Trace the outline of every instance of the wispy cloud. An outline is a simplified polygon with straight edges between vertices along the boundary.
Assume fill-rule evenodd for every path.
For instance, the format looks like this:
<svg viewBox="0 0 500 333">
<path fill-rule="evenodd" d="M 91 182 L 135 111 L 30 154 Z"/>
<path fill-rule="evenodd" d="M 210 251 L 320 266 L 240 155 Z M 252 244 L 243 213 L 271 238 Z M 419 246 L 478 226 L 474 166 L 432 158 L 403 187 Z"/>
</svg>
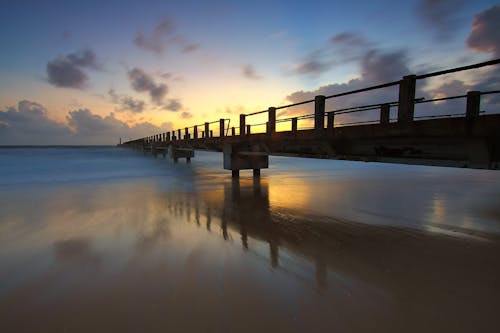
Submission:
<svg viewBox="0 0 500 333">
<path fill-rule="evenodd" d="M 258 75 L 256 72 L 254 67 L 250 64 L 247 64 L 243 66 L 242 71 L 244 77 L 248 79 L 254 80 L 258 80 L 262 78 L 262 76 Z"/>
<path fill-rule="evenodd" d="M 135 45 L 147 51 L 159 54 L 163 53 L 165 49 L 166 41 L 167 37 L 174 31 L 174 26 L 172 22 L 167 18 L 163 18 L 154 28 L 150 33 L 138 32 L 136 36 L 133 41 Z"/>
</svg>

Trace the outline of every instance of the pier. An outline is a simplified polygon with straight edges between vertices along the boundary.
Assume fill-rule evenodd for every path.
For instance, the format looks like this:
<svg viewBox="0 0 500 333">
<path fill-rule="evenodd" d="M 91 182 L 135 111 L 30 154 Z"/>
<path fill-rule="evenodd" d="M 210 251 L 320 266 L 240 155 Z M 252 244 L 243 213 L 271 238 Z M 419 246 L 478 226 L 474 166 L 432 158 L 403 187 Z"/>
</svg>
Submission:
<svg viewBox="0 0 500 333">
<path fill-rule="evenodd" d="M 229 119 L 222 119 L 124 142 L 121 146 L 136 148 L 154 155 L 169 156 L 175 161 L 194 158 L 196 150 L 223 152 L 223 168 L 231 171 L 233 177 L 238 177 L 241 170 L 253 170 L 253 175 L 258 178 L 261 169 L 268 168 L 270 155 L 348 160 L 489 169 L 500 169 L 500 114 L 483 113 L 481 109 L 481 98 L 486 95 L 499 94 L 500 90 L 484 91 L 467 91 L 460 95 L 429 99 L 416 97 L 416 88 L 419 80 L 500 64 L 500 58 L 486 62 L 420 75 L 407 75 L 400 80 L 327 96 L 319 95 L 312 99 L 260 111 L 239 116 L 239 126 L 231 127 Z M 367 105 L 356 105 L 346 108 L 327 110 L 328 103 L 338 98 L 380 91 L 391 87 L 399 92 L 397 100 Z M 439 104 L 450 100 L 463 100 L 462 108 L 447 114 L 416 115 L 416 106 L 425 103 Z M 363 112 L 375 115 L 373 120 L 335 124 L 335 118 L 346 114 L 356 114 Z M 278 115 L 286 115 L 286 111 L 298 106 L 313 108 L 315 112 L 281 119 Z M 251 119 L 258 119 L 251 124 Z"/>
</svg>

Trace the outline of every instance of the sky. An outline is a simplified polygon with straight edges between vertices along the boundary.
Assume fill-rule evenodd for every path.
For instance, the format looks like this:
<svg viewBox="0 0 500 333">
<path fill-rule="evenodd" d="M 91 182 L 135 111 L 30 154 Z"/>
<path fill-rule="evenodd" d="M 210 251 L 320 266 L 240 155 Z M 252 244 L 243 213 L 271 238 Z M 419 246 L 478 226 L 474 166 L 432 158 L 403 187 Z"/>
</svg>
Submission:
<svg viewBox="0 0 500 333">
<path fill-rule="evenodd" d="M 418 74 L 500 58 L 500 5 L 495 1 L 473 0 L 343 1 L 124 1 L 46 1 L 0 0 L 2 16 L 0 25 L 0 145 L 89 144 L 115 144 L 120 139 L 136 138 L 225 118 L 231 119 L 231 126 L 237 126 L 239 115 L 306 100 L 320 94 L 327 95 L 401 79 L 403 75 Z M 473 89 L 496 90 L 500 88 L 498 68 L 487 68 L 418 83 L 417 95 L 427 98 L 457 95 Z M 389 90 L 330 101 L 326 108 L 337 108 L 393 100 L 397 91 Z M 279 118 L 312 112 L 306 107 L 285 109 L 277 114 Z M 483 102 L 487 109 L 500 106 L 499 98 L 491 97 Z M 457 105 L 450 104 L 427 112 L 447 112 Z"/>
</svg>

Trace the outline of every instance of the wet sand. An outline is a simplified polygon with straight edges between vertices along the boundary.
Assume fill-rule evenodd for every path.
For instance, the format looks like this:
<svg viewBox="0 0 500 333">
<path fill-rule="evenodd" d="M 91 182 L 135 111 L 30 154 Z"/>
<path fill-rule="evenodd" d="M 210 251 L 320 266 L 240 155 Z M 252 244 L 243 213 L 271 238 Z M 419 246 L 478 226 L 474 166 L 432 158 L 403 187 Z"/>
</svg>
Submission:
<svg viewBox="0 0 500 333">
<path fill-rule="evenodd" d="M 148 182 L 134 182 L 34 190 L 1 192 L 0 199 L 14 204 L 3 206 L 0 240 L 2 255 L 0 263 L 0 332 L 372 332 L 500 332 L 500 238 L 499 234 L 456 228 L 443 233 L 389 225 L 370 225 L 316 210 L 307 210 L 295 203 L 298 192 L 280 192 L 280 198 L 270 193 L 274 182 L 264 177 L 258 181 L 244 177 L 239 181 L 224 180 L 207 190 L 168 192 Z"/>
</svg>

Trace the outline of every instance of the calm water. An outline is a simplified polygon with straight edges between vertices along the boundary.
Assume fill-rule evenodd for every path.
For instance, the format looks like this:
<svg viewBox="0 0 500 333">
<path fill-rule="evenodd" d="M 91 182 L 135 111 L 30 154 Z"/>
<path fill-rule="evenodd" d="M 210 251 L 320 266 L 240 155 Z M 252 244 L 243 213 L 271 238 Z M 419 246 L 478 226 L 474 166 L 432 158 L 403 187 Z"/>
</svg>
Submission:
<svg viewBox="0 0 500 333">
<path fill-rule="evenodd" d="M 233 181 L 229 172 L 222 169 L 221 154 L 198 152 L 191 164 L 146 156 L 138 152 L 111 147 L 67 148 L 0 148 L 0 331 L 108 332 L 113 331 L 263 332 L 400 331 L 462 331 L 499 329 L 500 287 L 500 172 L 494 171 L 271 157 L 269 169 L 263 170 L 261 180 L 254 180 L 249 172 L 241 171 L 241 180 Z"/>
</svg>

